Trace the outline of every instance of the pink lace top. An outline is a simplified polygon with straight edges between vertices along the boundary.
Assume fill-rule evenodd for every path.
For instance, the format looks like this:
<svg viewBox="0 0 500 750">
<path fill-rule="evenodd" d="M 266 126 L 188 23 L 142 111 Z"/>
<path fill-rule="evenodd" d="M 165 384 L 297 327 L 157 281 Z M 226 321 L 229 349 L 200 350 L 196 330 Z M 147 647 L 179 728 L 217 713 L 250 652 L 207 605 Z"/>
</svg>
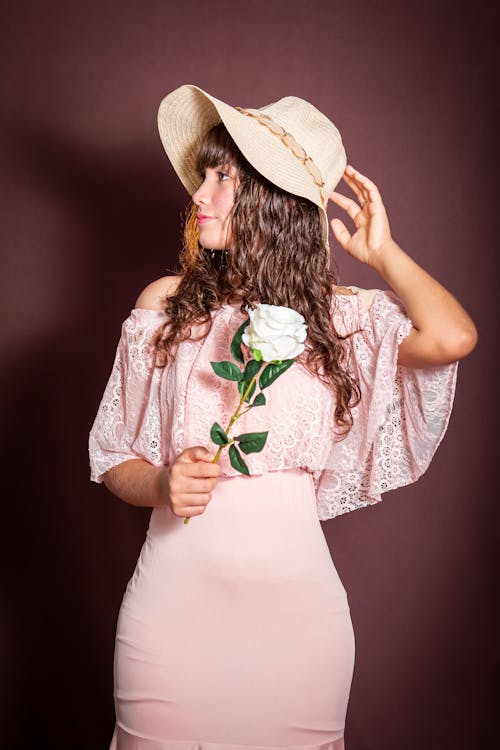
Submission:
<svg viewBox="0 0 500 750">
<path fill-rule="evenodd" d="M 334 397 L 330 389 L 296 362 L 265 390 L 266 405 L 251 409 L 237 420 L 231 434 L 270 430 L 263 451 L 243 456 L 251 475 L 300 466 L 312 473 L 316 490 L 318 517 L 322 521 L 381 500 L 381 493 L 416 481 L 428 467 L 448 425 L 454 397 L 458 363 L 420 369 L 397 366 L 398 345 L 413 327 L 397 294 L 390 290 L 358 290 L 352 295 L 336 294 L 332 312 L 337 330 L 341 335 L 363 327 L 363 331 L 350 338 L 350 370 L 358 379 L 363 399 L 352 411 L 354 424 L 346 439 L 334 441 Z M 185 447 L 202 445 L 215 453 L 217 448 L 209 437 L 214 420 L 225 428 L 240 401 L 236 383 L 216 376 L 209 361 L 231 360 L 229 344 L 245 317 L 235 304 L 212 312 L 213 328 L 204 340 L 181 342 L 174 361 L 163 368 L 155 367 L 150 338 L 165 319 L 164 312 L 135 308 L 124 322 L 112 370 L 89 435 L 91 481 L 100 482 L 105 471 L 127 459 L 142 458 L 156 465 L 170 465 Z M 226 476 L 239 475 L 229 462 L 228 451 L 224 448 L 218 461 Z M 192 326 L 194 339 L 204 327 Z"/>
</svg>

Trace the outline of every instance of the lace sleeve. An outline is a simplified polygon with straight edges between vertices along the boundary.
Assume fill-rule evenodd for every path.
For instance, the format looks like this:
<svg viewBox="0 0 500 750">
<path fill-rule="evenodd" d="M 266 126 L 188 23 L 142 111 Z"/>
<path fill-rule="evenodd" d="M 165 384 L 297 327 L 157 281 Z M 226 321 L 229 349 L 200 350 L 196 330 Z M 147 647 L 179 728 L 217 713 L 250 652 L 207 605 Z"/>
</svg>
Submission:
<svg viewBox="0 0 500 750">
<path fill-rule="evenodd" d="M 407 368 L 397 364 L 399 343 L 410 333 L 412 326 L 401 300 L 394 291 L 378 290 L 362 290 L 352 301 L 354 308 L 352 324 L 364 330 L 351 338 L 352 369 L 360 384 L 362 401 L 353 411 L 354 425 L 346 439 L 332 444 L 326 470 L 315 474 L 319 517 L 323 520 L 380 501 L 382 493 L 416 481 L 427 469 L 447 429 L 454 399 L 458 362 L 425 368 Z"/>
<path fill-rule="evenodd" d="M 135 308 L 123 323 L 111 373 L 90 432 L 88 443 L 91 481 L 102 483 L 102 475 L 113 466 L 132 458 L 142 458 L 156 465 L 166 464 L 165 447 L 162 437 L 162 425 L 163 421 L 159 396 L 159 385 L 162 369 L 154 367 L 154 354 L 151 344 L 151 337 L 164 320 L 164 312 Z"/>
</svg>

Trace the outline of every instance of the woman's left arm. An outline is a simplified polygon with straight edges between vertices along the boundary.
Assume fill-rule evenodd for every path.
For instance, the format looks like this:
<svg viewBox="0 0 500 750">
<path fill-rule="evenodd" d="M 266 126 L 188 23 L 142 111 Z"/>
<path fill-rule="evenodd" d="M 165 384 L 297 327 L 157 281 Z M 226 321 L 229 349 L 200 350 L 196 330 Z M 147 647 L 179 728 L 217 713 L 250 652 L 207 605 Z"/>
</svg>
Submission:
<svg viewBox="0 0 500 750">
<path fill-rule="evenodd" d="M 478 336 L 476 326 L 466 311 L 451 293 L 412 259 L 392 238 L 386 212 L 377 185 L 348 164 L 342 177 L 361 203 L 334 191 L 330 194 L 330 199 L 345 210 L 354 222 L 357 230 L 352 236 L 340 219 L 332 219 L 331 224 L 334 235 L 341 245 L 351 256 L 373 268 L 392 287 L 403 303 L 414 327 L 406 338 L 399 345 L 398 364 L 410 367 L 421 367 L 445 364 L 459 360 L 470 354 L 476 345 Z"/>
</svg>

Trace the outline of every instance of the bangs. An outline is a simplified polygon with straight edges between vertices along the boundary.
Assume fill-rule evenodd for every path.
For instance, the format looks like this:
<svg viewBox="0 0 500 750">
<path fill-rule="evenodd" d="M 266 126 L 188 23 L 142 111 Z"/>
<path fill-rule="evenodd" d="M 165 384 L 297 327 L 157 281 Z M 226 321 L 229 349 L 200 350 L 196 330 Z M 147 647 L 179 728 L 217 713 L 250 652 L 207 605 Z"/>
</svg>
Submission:
<svg viewBox="0 0 500 750">
<path fill-rule="evenodd" d="M 213 168 L 224 165 L 224 166 L 231 165 L 237 167 L 244 160 L 241 153 L 222 122 L 220 122 L 211 128 L 206 134 L 200 146 L 197 157 L 196 164 L 196 170 L 200 172 L 208 167 Z"/>
</svg>

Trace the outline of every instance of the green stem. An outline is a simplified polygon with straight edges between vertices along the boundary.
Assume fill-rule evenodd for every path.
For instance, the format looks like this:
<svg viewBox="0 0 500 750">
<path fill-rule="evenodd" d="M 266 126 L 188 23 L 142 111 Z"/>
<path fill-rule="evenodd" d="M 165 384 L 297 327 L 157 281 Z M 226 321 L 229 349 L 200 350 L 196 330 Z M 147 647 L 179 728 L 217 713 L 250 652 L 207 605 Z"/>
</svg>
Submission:
<svg viewBox="0 0 500 750">
<path fill-rule="evenodd" d="M 228 426 L 224 430 L 227 436 L 229 433 L 229 431 L 236 420 L 252 407 L 250 407 L 240 414 L 238 414 L 243 404 L 255 381 L 258 372 L 251 379 L 247 388 L 241 397 L 238 407 L 234 415 L 232 416 Z M 217 463 L 221 454 L 223 448 L 231 444 L 231 441 L 219 447 L 211 463 Z M 188 523 L 191 517 L 184 517 L 184 524 Z"/>
</svg>

